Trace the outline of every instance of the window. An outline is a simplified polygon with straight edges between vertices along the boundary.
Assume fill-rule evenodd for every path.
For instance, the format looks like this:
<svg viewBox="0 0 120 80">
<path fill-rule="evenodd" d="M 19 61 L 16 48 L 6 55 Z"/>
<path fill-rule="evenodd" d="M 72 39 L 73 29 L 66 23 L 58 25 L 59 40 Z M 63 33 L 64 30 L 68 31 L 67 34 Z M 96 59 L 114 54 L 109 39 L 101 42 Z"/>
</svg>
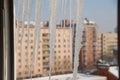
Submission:
<svg viewBox="0 0 120 80">
<path fill-rule="evenodd" d="M 70 58 L 69 54 L 68 57 L 69 58 Z"/>
<path fill-rule="evenodd" d="M 38 57 L 38 60 L 40 60 L 40 57 Z"/>
<path fill-rule="evenodd" d="M 33 49 L 33 46 L 31 46 L 31 49 Z"/>
<path fill-rule="evenodd" d="M 45 59 L 45 57 L 42 58 Z"/>
<path fill-rule="evenodd" d="M 30 43 L 33 43 L 33 40 L 31 40 Z"/>
<path fill-rule="evenodd" d="M 33 52 L 31 52 L 31 55 L 33 55 Z"/>
<path fill-rule="evenodd" d="M 34 73 L 34 71 L 31 72 Z"/>
<path fill-rule="evenodd" d="M 21 75 L 21 72 L 17 73 L 20 75 Z"/>
<path fill-rule="evenodd" d="M 25 64 L 25 68 L 28 68 L 27 64 L 26 66 Z"/>
<path fill-rule="evenodd" d="M 26 49 L 29 47 L 25 46 L 25 50 Z"/>
<path fill-rule="evenodd" d="M 27 37 L 28 35 L 26 32 L 25 36 Z"/>
<path fill-rule="evenodd" d="M 59 60 L 61 58 L 59 55 Z"/>
<path fill-rule="evenodd" d="M 55 66 L 54 70 L 56 71 L 57 69 Z"/>
<path fill-rule="evenodd" d="M 62 46 L 58 45 L 59 48 Z"/>
<path fill-rule="evenodd" d="M 38 72 L 40 72 L 40 69 L 38 69 Z"/>
<path fill-rule="evenodd" d="M 46 37 L 48 37 L 49 34 L 47 33 L 45 33 L 41 36 Z"/>
<path fill-rule="evenodd" d="M 21 56 L 21 53 L 19 51 L 18 55 Z"/>
<path fill-rule="evenodd" d="M 63 57 L 66 58 L 66 56 Z"/>
<path fill-rule="evenodd" d="M 21 59 L 19 59 L 18 62 L 21 62 Z"/>
<path fill-rule="evenodd" d="M 61 69 L 61 67 L 58 68 Z"/>
<path fill-rule="evenodd" d="M 21 34 L 19 32 L 19 37 L 21 37 Z"/>
<path fill-rule="evenodd" d="M 58 42 L 61 42 L 61 40 L 58 40 Z"/>
</svg>

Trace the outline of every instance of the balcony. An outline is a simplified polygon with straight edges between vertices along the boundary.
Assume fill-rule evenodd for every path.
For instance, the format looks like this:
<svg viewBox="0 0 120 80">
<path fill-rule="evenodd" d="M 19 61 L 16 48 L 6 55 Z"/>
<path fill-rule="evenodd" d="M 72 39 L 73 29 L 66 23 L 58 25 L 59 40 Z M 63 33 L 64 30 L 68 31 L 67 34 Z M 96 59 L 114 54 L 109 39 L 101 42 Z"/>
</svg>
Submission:
<svg viewBox="0 0 120 80">
<path fill-rule="evenodd" d="M 43 57 L 43 62 L 49 62 L 49 57 Z"/>
<path fill-rule="evenodd" d="M 44 58 L 45 57 L 49 57 L 49 53 L 43 53 Z"/>
</svg>

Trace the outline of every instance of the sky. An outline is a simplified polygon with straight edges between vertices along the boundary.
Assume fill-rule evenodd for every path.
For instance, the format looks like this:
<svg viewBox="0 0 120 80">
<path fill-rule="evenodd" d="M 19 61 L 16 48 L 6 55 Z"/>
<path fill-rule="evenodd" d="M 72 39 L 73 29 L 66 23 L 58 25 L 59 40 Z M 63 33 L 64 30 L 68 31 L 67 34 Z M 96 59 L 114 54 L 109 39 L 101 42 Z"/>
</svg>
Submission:
<svg viewBox="0 0 120 80">
<path fill-rule="evenodd" d="M 117 0 L 84 0 L 83 9 L 83 16 L 86 17 L 90 20 L 92 20 L 96 22 L 98 26 L 100 32 L 114 32 L 114 30 L 117 26 Z"/>
<path fill-rule="evenodd" d="M 114 31 L 117 26 L 117 0 L 83 0 L 83 18 L 88 18 L 88 19 L 96 22 L 98 26 L 99 31 L 102 32 L 114 32 Z M 41 13 L 42 17 L 40 18 L 44 21 L 45 21 L 49 19 L 50 12 L 49 14 L 49 0 L 41 0 L 43 1 L 42 6 L 43 7 L 45 8 L 42 8 Z M 34 20 L 35 14 L 34 15 L 35 9 L 35 2 L 36 4 L 35 0 L 33 0 L 33 4 L 32 15 L 31 19 Z M 59 16 L 60 18 L 60 14 L 61 14 L 60 12 Z M 16 5 L 17 8 L 18 5 Z M 72 0 L 74 1 L 76 0 Z M 16 3 L 17 4 L 17 0 Z M 74 4 L 73 6 L 75 6 Z M 61 9 L 60 7 L 59 9 Z M 16 10 L 17 12 L 17 9 Z"/>
</svg>

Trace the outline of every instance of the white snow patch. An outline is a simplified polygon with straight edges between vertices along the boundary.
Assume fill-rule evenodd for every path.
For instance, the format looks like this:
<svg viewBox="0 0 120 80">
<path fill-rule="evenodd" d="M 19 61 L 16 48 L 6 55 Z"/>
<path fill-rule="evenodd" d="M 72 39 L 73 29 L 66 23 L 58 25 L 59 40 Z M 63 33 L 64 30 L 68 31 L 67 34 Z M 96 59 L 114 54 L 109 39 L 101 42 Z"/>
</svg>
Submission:
<svg viewBox="0 0 120 80">
<path fill-rule="evenodd" d="M 107 78 L 103 76 L 90 75 L 82 74 L 78 74 L 77 77 L 78 75 L 78 79 L 76 80 L 107 80 Z M 63 74 L 65 75 L 60 75 L 52 76 L 52 79 L 50 80 L 72 80 L 73 74 Z M 32 79 L 33 80 L 49 80 L 49 77 L 42 77 L 38 78 L 32 78 Z M 31 79 L 24 79 L 25 80 L 31 80 Z"/>
<path fill-rule="evenodd" d="M 109 72 L 111 73 L 118 78 L 119 78 L 119 67 L 115 66 L 109 68 Z"/>
</svg>

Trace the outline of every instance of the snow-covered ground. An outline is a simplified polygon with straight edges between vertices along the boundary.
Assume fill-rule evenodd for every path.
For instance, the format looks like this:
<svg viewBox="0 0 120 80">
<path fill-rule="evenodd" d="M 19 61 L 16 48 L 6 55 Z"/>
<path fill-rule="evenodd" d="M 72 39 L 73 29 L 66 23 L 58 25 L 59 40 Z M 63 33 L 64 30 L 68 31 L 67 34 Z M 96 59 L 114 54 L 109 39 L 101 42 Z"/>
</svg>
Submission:
<svg viewBox="0 0 120 80">
<path fill-rule="evenodd" d="M 76 80 L 107 80 L 107 78 L 103 76 L 90 75 L 82 74 L 78 74 L 77 77 L 78 75 L 78 79 Z M 72 78 L 73 74 L 63 74 L 65 75 L 60 75 L 52 76 L 52 80 L 72 80 Z M 32 80 L 49 80 L 49 77 L 42 77 L 40 78 L 33 78 Z M 32 79 L 24 79 L 26 80 L 30 80 Z"/>
<path fill-rule="evenodd" d="M 109 68 L 109 72 L 111 73 L 118 78 L 119 78 L 119 67 L 118 66 L 114 66 Z"/>
</svg>

